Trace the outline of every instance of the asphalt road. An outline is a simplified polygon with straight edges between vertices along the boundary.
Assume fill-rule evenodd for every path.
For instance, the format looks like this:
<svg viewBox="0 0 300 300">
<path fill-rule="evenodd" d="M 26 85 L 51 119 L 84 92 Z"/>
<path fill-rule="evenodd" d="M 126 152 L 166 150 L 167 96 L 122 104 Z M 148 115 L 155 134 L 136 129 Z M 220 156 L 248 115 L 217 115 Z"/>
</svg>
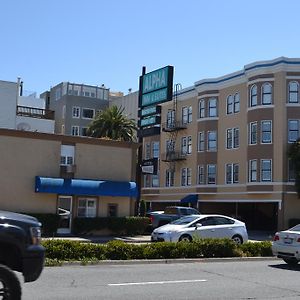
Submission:
<svg viewBox="0 0 300 300">
<path fill-rule="evenodd" d="M 41 276 L 36 282 L 23 284 L 23 299 L 120 299 L 125 300 L 170 299 L 229 299 L 233 300 L 238 299 L 300 299 L 300 265 L 292 268 L 277 259 L 267 260 L 234 260 L 207 262 L 179 263 L 159 263 L 108 265 L 78 266 L 50 267 L 45 268 Z"/>
</svg>

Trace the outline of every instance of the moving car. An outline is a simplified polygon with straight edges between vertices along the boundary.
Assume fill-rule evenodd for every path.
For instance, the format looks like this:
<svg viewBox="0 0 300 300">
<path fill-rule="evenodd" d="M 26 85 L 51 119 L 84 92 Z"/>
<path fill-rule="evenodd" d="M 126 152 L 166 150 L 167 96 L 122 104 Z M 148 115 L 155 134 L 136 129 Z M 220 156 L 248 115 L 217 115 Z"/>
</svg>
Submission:
<svg viewBox="0 0 300 300">
<path fill-rule="evenodd" d="M 284 231 L 276 232 L 273 239 L 272 245 L 272 249 L 273 255 L 277 256 L 278 258 L 282 258 L 287 264 L 294 265 L 298 264 L 300 260 L 300 224 L 297 225 Z"/>
<path fill-rule="evenodd" d="M 206 238 L 229 238 L 238 244 L 241 244 L 248 241 L 248 235 L 245 223 L 230 217 L 222 215 L 211 215 L 191 215 L 183 217 L 163 226 L 157 228 L 152 232 L 151 239 L 153 241 L 167 241 L 171 242 L 186 241 L 192 241 L 193 239 Z"/>
</svg>

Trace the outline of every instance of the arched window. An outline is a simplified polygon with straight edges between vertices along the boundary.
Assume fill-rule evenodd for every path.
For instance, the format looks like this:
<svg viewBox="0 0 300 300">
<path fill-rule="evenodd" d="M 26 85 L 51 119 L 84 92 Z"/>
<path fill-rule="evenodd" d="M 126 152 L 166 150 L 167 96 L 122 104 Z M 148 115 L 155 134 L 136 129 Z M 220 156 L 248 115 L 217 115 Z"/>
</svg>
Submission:
<svg viewBox="0 0 300 300">
<path fill-rule="evenodd" d="M 250 107 L 257 106 L 257 87 L 256 85 L 252 85 L 250 89 Z"/>
<path fill-rule="evenodd" d="M 263 105 L 267 105 L 272 104 L 272 85 L 269 83 L 264 83 L 262 86 L 262 103 Z"/>
<path fill-rule="evenodd" d="M 298 96 L 299 86 L 298 82 L 292 81 L 293 82 L 289 82 L 288 91 L 289 95 L 288 93 L 288 102 L 291 103 L 298 103 L 299 101 Z"/>
</svg>

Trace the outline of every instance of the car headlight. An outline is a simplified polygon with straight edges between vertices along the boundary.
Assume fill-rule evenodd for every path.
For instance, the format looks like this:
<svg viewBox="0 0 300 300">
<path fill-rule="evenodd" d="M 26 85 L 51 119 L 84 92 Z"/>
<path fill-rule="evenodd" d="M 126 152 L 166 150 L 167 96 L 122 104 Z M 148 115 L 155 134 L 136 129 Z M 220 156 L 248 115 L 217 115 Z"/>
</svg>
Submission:
<svg viewBox="0 0 300 300">
<path fill-rule="evenodd" d="M 41 228 L 39 227 L 31 227 L 30 230 L 32 242 L 33 245 L 39 245 L 41 241 Z"/>
</svg>

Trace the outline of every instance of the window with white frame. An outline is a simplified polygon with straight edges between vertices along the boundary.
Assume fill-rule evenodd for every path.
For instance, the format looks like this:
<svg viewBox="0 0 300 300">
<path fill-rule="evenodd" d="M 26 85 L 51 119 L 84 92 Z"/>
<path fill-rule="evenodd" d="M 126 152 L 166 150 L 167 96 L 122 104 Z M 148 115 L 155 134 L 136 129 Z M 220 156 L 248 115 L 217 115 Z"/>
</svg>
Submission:
<svg viewBox="0 0 300 300">
<path fill-rule="evenodd" d="M 208 164 L 207 167 L 207 184 L 216 184 L 216 165 L 214 164 Z"/>
<path fill-rule="evenodd" d="M 295 163 L 290 159 L 288 159 L 288 181 L 292 181 L 294 182 L 296 177 L 295 176 L 296 172 L 295 174 Z"/>
<path fill-rule="evenodd" d="M 204 132 L 199 132 L 198 135 L 198 150 L 199 152 L 203 152 L 205 149 L 205 136 Z"/>
<path fill-rule="evenodd" d="M 191 184 L 191 168 L 182 168 L 181 171 L 181 185 L 184 186 L 190 186 Z"/>
<path fill-rule="evenodd" d="M 249 166 L 248 168 L 249 172 L 248 179 L 249 182 L 257 182 L 257 161 L 255 158 L 254 160 L 250 160 L 249 162 Z"/>
<path fill-rule="evenodd" d="M 187 137 L 182 137 L 181 140 L 181 153 L 183 154 L 187 154 Z"/>
<path fill-rule="evenodd" d="M 182 124 L 184 124 L 191 123 L 192 121 L 192 107 L 190 106 L 188 107 L 183 107 L 182 110 Z"/>
<path fill-rule="evenodd" d="M 65 119 L 66 113 L 66 105 L 63 105 L 62 110 L 62 119 Z"/>
<path fill-rule="evenodd" d="M 82 111 L 82 118 L 85 119 L 93 119 L 95 114 L 95 110 L 93 109 L 83 108 Z"/>
<path fill-rule="evenodd" d="M 233 163 L 231 164 L 226 164 L 226 184 L 231 184 L 240 182 L 239 181 L 239 165 L 237 164 L 233 164 Z"/>
<path fill-rule="evenodd" d="M 72 117 L 75 118 L 80 118 L 80 107 L 74 106 L 73 105 L 72 112 Z"/>
<path fill-rule="evenodd" d="M 299 101 L 299 83 L 295 81 L 291 81 L 293 82 L 289 82 L 288 89 L 288 102 L 291 103 L 298 103 Z"/>
<path fill-rule="evenodd" d="M 205 101 L 204 99 L 200 99 L 198 104 L 198 108 L 199 112 L 198 111 L 199 115 L 199 118 L 205 118 Z"/>
<path fill-rule="evenodd" d="M 263 105 L 267 105 L 272 104 L 272 85 L 269 83 L 264 83 L 262 86 L 262 103 Z"/>
<path fill-rule="evenodd" d="M 207 136 L 207 137 L 208 142 L 207 140 L 208 149 L 206 150 L 211 151 L 216 151 L 217 149 L 217 135 L 216 131 L 208 131 Z"/>
<path fill-rule="evenodd" d="M 153 176 L 152 174 L 152 187 L 159 187 L 159 175 L 158 174 L 154 174 Z"/>
<path fill-rule="evenodd" d="M 189 136 L 187 138 L 187 154 L 191 154 L 192 152 L 192 138 L 193 137 Z"/>
<path fill-rule="evenodd" d="M 234 96 L 234 113 L 238 113 L 240 110 L 240 94 L 238 93 L 237 92 Z"/>
<path fill-rule="evenodd" d="M 167 128 L 173 128 L 175 125 L 175 111 L 173 110 L 168 110 L 167 115 Z"/>
<path fill-rule="evenodd" d="M 252 107 L 257 106 L 257 85 L 252 85 L 250 89 L 250 97 L 249 106 Z"/>
<path fill-rule="evenodd" d="M 272 122 L 271 120 L 267 120 L 265 121 L 261 121 L 261 143 L 272 143 Z"/>
<path fill-rule="evenodd" d="M 288 120 L 288 142 L 291 143 L 296 142 L 299 137 L 299 120 Z"/>
<path fill-rule="evenodd" d="M 61 134 L 65 134 L 65 126 L 63 123 L 61 126 Z"/>
<path fill-rule="evenodd" d="M 187 184 L 185 185 L 190 186 L 191 186 L 192 172 L 191 168 L 187 168 Z"/>
<path fill-rule="evenodd" d="M 150 143 L 145 143 L 145 154 L 144 152 L 145 158 L 146 160 L 151 158 L 151 147 Z"/>
<path fill-rule="evenodd" d="M 74 136 L 79 136 L 79 126 L 72 126 L 71 129 L 71 134 Z"/>
<path fill-rule="evenodd" d="M 272 181 L 272 160 L 268 159 L 262 159 L 261 162 L 261 181 L 265 182 L 268 181 Z"/>
<path fill-rule="evenodd" d="M 257 122 L 251 122 L 249 125 L 249 144 L 252 145 L 257 144 Z"/>
<path fill-rule="evenodd" d="M 191 123 L 192 121 L 192 106 L 189 106 L 188 109 L 188 123 Z"/>
<path fill-rule="evenodd" d="M 88 128 L 86 127 L 82 127 L 81 130 L 81 136 L 87 136 L 87 132 Z"/>
<path fill-rule="evenodd" d="M 174 177 L 175 173 L 174 170 L 170 169 L 169 169 L 167 170 L 166 171 L 166 187 L 170 187 L 174 186 L 174 179 L 175 175 Z"/>
<path fill-rule="evenodd" d="M 229 128 L 231 129 L 227 129 L 226 134 L 226 148 L 229 149 L 234 149 L 239 147 L 239 128 Z"/>
<path fill-rule="evenodd" d="M 94 198 L 85 198 L 81 197 L 77 199 L 79 200 L 78 201 L 77 216 L 80 217 L 85 217 L 89 218 L 96 217 L 96 199 Z"/>
<path fill-rule="evenodd" d="M 205 180 L 204 167 L 203 165 L 198 165 L 198 173 L 197 180 L 197 184 L 205 184 Z"/>
<path fill-rule="evenodd" d="M 227 98 L 226 109 L 227 114 L 231 114 L 233 113 L 233 109 L 234 97 L 231 95 L 230 94 Z"/>
<path fill-rule="evenodd" d="M 153 158 L 159 158 L 159 142 L 157 141 L 153 142 L 152 143 L 152 154 Z"/>
<path fill-rule="evenodd" d="M 217 115 L 217 99 L 215 98 L 210 98 L 208 102 L 208 116 L 211 117 L 216 117 Z"/>
</svg>

